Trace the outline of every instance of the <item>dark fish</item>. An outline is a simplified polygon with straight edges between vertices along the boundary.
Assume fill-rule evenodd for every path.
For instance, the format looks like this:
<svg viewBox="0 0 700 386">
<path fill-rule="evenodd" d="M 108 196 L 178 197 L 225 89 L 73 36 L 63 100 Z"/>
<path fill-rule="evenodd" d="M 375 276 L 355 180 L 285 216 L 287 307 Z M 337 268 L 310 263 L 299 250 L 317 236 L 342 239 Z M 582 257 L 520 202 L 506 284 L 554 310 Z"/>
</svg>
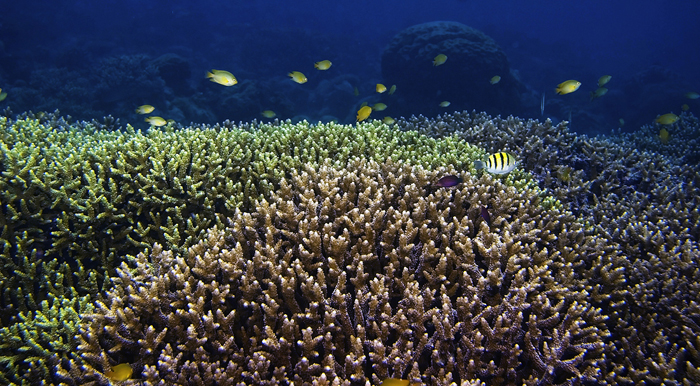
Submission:
<svg viewBox="0 0 700 386">
<path fill-rule="evenodd" d="M 463 179 L 457 176 L 453 175 L 450 175 L 443 177 L 436 182 L 434 186 L 445 187 L 452 187 L 457 185 L 458 184 L 463 182 Z"/>
<path fill-rule="evenodd" d="M 487 224 L 488 225 L 490 226 L 490 215 L 487 208 L 483 206 L 481 206 L 480 216 L 481 214 L 481 216 Z"/>
</svg>

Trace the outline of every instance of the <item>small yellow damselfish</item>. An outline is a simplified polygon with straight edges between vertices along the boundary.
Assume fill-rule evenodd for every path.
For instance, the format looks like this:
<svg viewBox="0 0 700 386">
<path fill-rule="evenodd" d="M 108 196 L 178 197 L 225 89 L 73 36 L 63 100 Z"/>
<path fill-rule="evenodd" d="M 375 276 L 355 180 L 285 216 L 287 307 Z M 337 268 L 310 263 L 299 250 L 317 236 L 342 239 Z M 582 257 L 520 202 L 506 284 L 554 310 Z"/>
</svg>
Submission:
<svg viewBox="0 0 700 386">
<path fill-rule="evenodd" d="M 154 126 L 163 126 L 167 124 L 167 122 L 164 118 L 157 116 L 152 116 L 144 119 L 145 121 Z"/>
<path fill-rule="evenodd" d="M 447 56 L 444 54 L 439 54 L 434 58 L 433 62 L 433 66 L 437 66 L 441 65 L 445 63 L 447 59 Z"/>
<path fill-rule="evenodd" d="M 212 69 L 206 76 L 213 82 L 229 87 L 234 85 L 238 83 L 237 79 L 228 71 Z"/>
<path fill-rule="evenodd" d="M 126 363 L 116 365 L 109 370 L 105 372 L 105 376 L 112 381 L 117 382 L 125 381 L 131 378 L 132 374 L 133 374 L 133 370 L 130 364 Z"/>
<path fill-rule="evenodd" d="M 577 90 L 578 90 L 582 83 L 576 80 L 567 80 L 567 81 L 560 83 L 555 90 L 557 94 L 562 95 L 571 93 Z"/>
<path fill-rule="evenodd" d="M 331 67 L 332 63 L 331 61 L 327 60 L 321 60 L 323 61 L 316 62 L 314 65 L 315 68 L 319 70 L 327 70 Z"/>
<path fill-rule="evenodd" d="M 373 109 L 369 106 L 363 106 L 358 110 L 356 120 L 357 118 L 357 122 L 361 122 L 369 117 Z"/>
<path fill-rule="evenodd" d="M 293 81 L 297 83 L 302 84 L 307 82 L 307 80 L 306 76 L 302 73 L 298 71 L 293 71 L 289 73 L 288 74 L 288 75 Z"/>
<path fill-rule="evenodd" d="M 135 109 L 135 112 L 138 114 L 148 114 L 154 111 L 154 106 L 145 104 L 146 105 L 142 105 Z"/>
<path fill-rule="evenodd" d="M 667 113 L 656 118 L 655 121 L 656 122 L 663 125 L 670 125 L 674 123 L 679 120 L 678 116 L 672 113 Z"/>
</svg>

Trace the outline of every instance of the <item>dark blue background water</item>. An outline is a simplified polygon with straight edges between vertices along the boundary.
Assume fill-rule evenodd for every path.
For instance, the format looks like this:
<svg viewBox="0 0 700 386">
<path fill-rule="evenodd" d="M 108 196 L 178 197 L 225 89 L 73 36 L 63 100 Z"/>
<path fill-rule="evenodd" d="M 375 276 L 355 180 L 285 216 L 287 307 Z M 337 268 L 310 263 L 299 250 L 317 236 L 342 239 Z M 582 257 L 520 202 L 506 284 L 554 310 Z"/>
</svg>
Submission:
<svg viewBox="0 0 700 386">
<path fill-rule="evenodd" d="M 572 129 L 584 132 L 607 132 L 619 126 L 619 117 L 626 120 L 625 131 L 652 122 L 658 113 L 679 112 L 685 102 L 693 113 L 700 109 L 700 101 L 682 97 L 686 91 L 700 91 L 700 51 L 698 47 L 700 7 L 699 1 L 455 1 L 258 1 L 236 2 L 210 1 L 1 1 L 0 6 L 0 86 L 9 95 L 0 108 L 10 107 L 13 113 L 57 109 L 78 119 L 90 119 L 110 114 L 138 127 L 148 127 L 132 110 L 145 102 L 156 106 L 155 114 L 184 123 L 261 119 L 260 111 L 271 108 L 282 118 L 352 122 L 361 101 L 375 102 L 374 85 L 382 81 L 381 54 L 396 32 L 419 23 L 442 20 L 458 21 L 492 36 L 507 55 L 512 69 L 526 88 L 521 94 L 523 105 L 513 111 L 492 111 L 497 113 L 540 118 L 540 95 L 545 91 L 548 104 L 544 116 L 557 120 L 572 118 Z M 229 88 L 209 82 L 203 75 L 212 68 L 232 71 L 240 83 Z M 612 75 L 608 95 L 591 102 L 587 96 L 603 73 Z M 552 89 L 567 78 L 583 81 L 581 89 L 572 95 L 555 96 Z M 291 82 L 286 74 L 294 69 L 305 73 L 310 81 L 302 85 Z M 333 61 L 330 71 L 315 71 L 313 62 L 325 59 Z M 165 62 L 166 73 L 153 70 Z M 360 96 L 351 95 L 353 87 L 358 87 Z M 410 113 L 390 105 L 396 112 Z"/>
</svg>

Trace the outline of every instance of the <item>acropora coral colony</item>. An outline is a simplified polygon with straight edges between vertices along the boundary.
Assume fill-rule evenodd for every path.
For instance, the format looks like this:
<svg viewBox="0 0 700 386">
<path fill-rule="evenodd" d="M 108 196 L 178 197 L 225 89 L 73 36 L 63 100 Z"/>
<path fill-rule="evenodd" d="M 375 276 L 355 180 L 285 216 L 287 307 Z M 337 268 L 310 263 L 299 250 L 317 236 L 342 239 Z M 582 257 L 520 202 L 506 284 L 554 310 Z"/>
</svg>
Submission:
<svg viewBox="0 0 700 386">
<path fill-rule="evenodd" d="M 431 119 L 416 117 L 388 126 L 376 120 L 350 125 L 281 122 L 156 128 L 143 132 L 99 122 L 70 124 L 56 113 L 0 118 L 1 153 L 0 318 L 0 383 L 11 385 L 274 385 L 376 385 L 389 376 L 429 385 L 580 385 L 700 384 L 699 238 L 700 230 L 698 159 L 669 151 L 689 146 L 683 136 L 699 138 L 700 124 L 688 113 L 670 128 L 670 142 L 652 142 L 658 126 L 644 127 L 635 137 L 591 138 L 570 133 L 565 125 L 458 111 Z M 519 168 L 503 177 L 475 169 L 472 163 L 500 150 L 516 155 Z M 440 187 L 434 182 L 449 174 L 463 178 L 455 187 Z M 116 380 L 112 368 L 128 363 L 125 380 Z"/>
</svg>

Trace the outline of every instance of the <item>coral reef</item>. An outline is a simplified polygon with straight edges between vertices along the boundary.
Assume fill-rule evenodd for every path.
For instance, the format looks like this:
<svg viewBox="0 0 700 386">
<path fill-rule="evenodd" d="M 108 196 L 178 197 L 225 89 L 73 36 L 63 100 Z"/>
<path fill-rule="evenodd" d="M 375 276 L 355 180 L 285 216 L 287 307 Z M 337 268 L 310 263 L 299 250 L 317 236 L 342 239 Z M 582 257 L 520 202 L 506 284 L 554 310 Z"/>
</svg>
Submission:
<svg viewBox="0 0 700 386">
<path fill-rule="evenodd" d="M 697 117 L 686 113 L 669 129 L 669 144 L 655 143 L 659 127 L 649 126 L 637 134 L 592 138 L 571 133 L 566 125 L 464 112 L 429 119 L 419 116 L 388 126 L 374 120 L 354 126 L 282 122 L 167 127 L 141 132 L 112 120 L 72 123 L 54 114 L 27 114 L 12 119 L 8 109 L 0 119 L 0 245 L 0 384 L 110 384 L 105 372 L 118 363 L 131 363 L 135 375 L 124 384 L 366 384 L 391 376 L 434 385 L 462 382 L 469 384 L 697 384 L 700 380 L 700 321 L 698 317 L 700 213 L 700 180 L 692 140 L 700 136 Z M 520 167 L 506 176 L 493 176 L 473 169 L 472 162 L 498 150 L 513 152 Z M 439 177 L 458 173 L 465 182 L 450 189 L 432 185 Z"/>
<path fill-rule="evenodd" d="M 458 172 L 452 168 L 432 172 L 402 163 L 378 163 L 357 159 L 341 170 L 326 165 L 293 173 L 268 200 L 260 200 L 252 213 L 236 211 L 226 231 L 211 230 L 207 238 L 180 255 L 156 246 L 149 257 L 142 253 L 132 263 L 123 263 L 104 302 L 97 302 L 96 313 L 85 315 L 80 354 L 88 362 L 82 382 L 103 382 L 100 372 L 119 362 L 133 362 L 143 384 L 306 384 L 326 381 L 360 385 L 368 380 L 377 385 L 384 377 L 406 377 L 415 382 L 443 385 L 478 378 L 492 384 L 576 384 L 597 379 L 607 332 L 603 315 L 587 301 L 587 291 L 572 280 L 574 274 L 586 277 L 608 272 L 596 265 L 586 267 L 584 262 L 605 260 L 597 239 L 584 236 L 583 226 L 563 211 L 542 209 L 537 189 L 517 190 L 487 176 L 477 179 L 466 173 L 466 182 L 455 190 L 426 191 L 438 174 Z M 479 215 L 479 206 L 488 206 L 493 219 L 490 227 Z"/>
<path fill-rule="evenodd" d="M 652 152 L 661 155 L 679 165 L 694 165 L 697 167 L 700 163 L 700 137 L 698 131 L 700 124 L 697 117 L 692 114 L 686 113 L 681 113 L 679 121 L 672 125 L 661 125 L 657 123 L 643 126 L 638 130 L 632 133 L 619 133 L 609 139 L 620 146 L 626 146 L 638 149 L 640 151 Z M 659 136 L 661 129 L 667 130 L 669 134 L 668 140 L 664 142 Z"/>
<path fill-rule="evenodd" d="M 492 118 L 484 114 L 463 112 L 443 116 L 433 120 L 420 117 L 396 123 L 405 130 L 416 130 L 434 137 L 457 135 L 470 143 L 479 144 L 489 151 L 510 150 L 519 155 L 524 168 L 530 170 L 542 189 L 556 197 L 566 207 L 571 209 L 587 227 L 588 233 L 600 235 L 622 258 L 613 260 L 623 274 L 624 285 L 602 288 L 605 297 L 593 293 L 592 302 L 602 308 L 608 317 L 611 332 L 606 379 L 611 384 L 633 385 L 643 382 L 658 383 L 668 380 L 693 384 L 700 380 L 697 369 L 700 365 L 699 342 L 693 337 L 700 334 L 699 324 L 694 312 L 697 308 L 697 289 L 700 278 L 698 269 L 700 230 L 700 179 L 696 164 L 684 164 L 693 160 L 696 149 L 679 145 L 674 156 L 661 156 L 672 151 L 662 144 L 649 145 L 652 129 L 647 128 L 636 134 L 610 138 L 601 137 L 591 138 L 569 132 L 565 122 L 554 127 L 550 122 L 524 121 L 513 118 Z M 671 129 L 679 138 L 697 138 L 700 134 L 697 117 L 685 114 L 681 121 Z M 644 147 L 649 151 L 639 152 L 639 147 Z"/>
<path fill-rule="evenodd" d="M 31 376 L 30 367 L 42 368 L 54 354 L 48 348 L 53 340 L 72 341 L 77 321 L 66 318 L 55 328 L 38 321 L 41 313 L 79 315 L 88 306 L 84 296 L 94 301 L 110 283 L 109 277 L 124 258 L 159 243 L 170 249 L 184 250 L 206 235 L 206 230 L 216 224 L 223 227 L 225 218 L 231 216 L 237 208 L 250 210 L 255 201 L 277 189 L 282 178 L 303 165 L 313 165 L 330 160 L 340 167 L 356 157 L 381 160 L 390 158 L 430 167 L 451 163 L 465 169 L 481 151 L 455 139 L 437 141 L 412 133 L 403 133 L 376 122 L 356 126 L 295 124 L 279 121 L 271 125 L 192 127 L 176 131 L 171 128 L 144 133 L 133 129 L 115 130 L 115 121 L 72 124 L 52 114 L 32 114 L 16 119 L 0 118 L 1 160 L 0 198 L 3 204 L 0 218 L 2 251 L 0 258 L 0 288 L 3 292 L 0 306 L 1 336 L 10 337 L 0 348 L 0 357 L 3 361 L 2 376 L 13 383 Z M 35 331 L 20 340 L 15 338 L 21 330 Z M 54 333 L 43 333 L 42 328 L 51 328 Z"/>
<path fill-rule="evenodd" d="M 93 302 L 97 299 L 100 292 L 96 284 L 95 275 L 89 275 L 84 268 L 75 273 L 68 263 L 59 263 L 55 260 L 44 262 L 34 256 L 30 257 L 25 256 L 21 265 L 16 266 L 4 259 L 0 272 L 0 290 L 2 294 L 0 317 L 3 321 L 0 325 L 0 383 L 7 385 L 21 384 L 36 385 L 54 378 L 54 368 L 70 358 L 80 361 L 79 357 L 75 355 L 76 344 L 75 337 L 79 332 L 82 314 L 93 312 Z M 5 244 L 5 253 L 10 247 Z M 74 284 L 79 281 L 80 287 Z"/>
<path fill-rule="evenodd" d="M 384 50 L 381 65 L 385 84 L 396 84 L 401 93 L 403 109 L 393 114 L 406 116 L 421 113 L 433 116 L 440 112 L 439 103 L 444 100 L 450 101 L 452 110 L 475 109 L 496 114 L 504 112 L 517 113 L 520 105 L 519 91 L 523 86 L 510 74 L 510 68 L 506 55 L 498 46 L 495 41 L 481 32 L 460 23 L 443 21 L 420 24 L 410 27 L 398 33 Z M 437 54 L 446 54 L 448 59 L 443 65 L 433 68 L 432 61 Z M 495 75 L 502 77 L 498 84 L 492 85 L 489 81 Z"/>
<path fill-rule="evenodd" d="M 315 165 L 329 158 L 339 166 L 358 156 L 378 160 L 390 158 L 427 166 L 450 164 L 467 169 L 471 161 L 484 153 L 454 138 L 439 141 L 389 128 L 377 121 L 355 127 L 332 124 L 314 125 L 304 122 L 293 125 L 289 122 L 233 126 L 230 122 L 212 127 L 137 131 L 129 126 L 124 131 L 99 129 L 93 124 L 69 125 L 47 114 L 40 119 L 0 120 L 3 156 L 2 198 L 7 212 L 14 217 L 8 223 L 8 240 L 24 233 L 46 254 L 89 260 L 103 264 L 112 260 L 115 251 L 135 253 L 158 242 L 169 248 L 192 244 L 207 229 L 232 213 L 239 205 L 248 210 L 254 200 L 277 189 L 281 178 L 302 165 Z"/>
</svg>

